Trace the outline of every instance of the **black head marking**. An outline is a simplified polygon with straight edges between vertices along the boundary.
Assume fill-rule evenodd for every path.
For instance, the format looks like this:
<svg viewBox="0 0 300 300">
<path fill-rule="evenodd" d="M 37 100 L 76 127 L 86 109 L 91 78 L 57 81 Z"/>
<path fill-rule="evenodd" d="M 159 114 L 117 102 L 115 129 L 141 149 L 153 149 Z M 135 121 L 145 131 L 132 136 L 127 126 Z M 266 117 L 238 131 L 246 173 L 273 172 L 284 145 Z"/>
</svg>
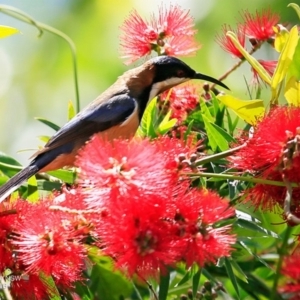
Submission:
<svg viewBox="0 0 300 300">
<path fill-rule="evenodd" d="M 153 83 L 161 82 L 173 77 L 191 79 L 195 77 L 196 72 L 185 63 L 182 61 L 174 57 L 168 56 L 159 56 L 152 59 L 151 58 L 151 62 L 156 68 L 156 73 L 154 79 L 153 78 Z"/>
<path fill-rule="evenodd" d="M 219 85 L 227 89 L 229 89 L 225 84 L 218 80 L 210 76 L 199 73 L 197 73 L 190 67 L 185 63 L 179 59 L 174 57 L 168 56 L 161 56 L 154 58 L 150 61 L 156 68 L 156 72 L 155 76 L 153 80 L 153 84 L 164 81 L 170 78 L 175 78 L 198 79 L 205 80 Z"/>
</svg>

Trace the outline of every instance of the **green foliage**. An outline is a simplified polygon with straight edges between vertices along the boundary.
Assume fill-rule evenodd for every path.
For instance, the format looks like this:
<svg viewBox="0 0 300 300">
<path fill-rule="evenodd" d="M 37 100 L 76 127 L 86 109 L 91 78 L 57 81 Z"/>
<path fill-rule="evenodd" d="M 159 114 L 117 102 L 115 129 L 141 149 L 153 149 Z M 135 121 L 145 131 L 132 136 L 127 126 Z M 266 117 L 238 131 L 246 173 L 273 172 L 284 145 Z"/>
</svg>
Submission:
<svg viewBox="0 0 300 300">
<path fill-rule="evenodd" d="M 172 110 L 163 113 L 158 104 L 158 99 L 153 99 L 147 107 L 136 136 L 151 138 L 176 132 L 177 127 L 186 126 L 183 136 L 184 141 L 193 136 L 204 149 L 198 161 L 199 170 L 191 175 L 192 185 L 217 191 L 221 196 L 229 198 L 230 202 L 236 209 L 236 216 L 216 226 L 232 225 L 237 238 L 232 256 L 219 259 L 215 264 L 209 264 L 201 267 L 194 265 L 188 268 L 182 263 L 166 270 L 160 276 L 159 280 L 152 279 L 148 282 L 137 276 L 130 280 L 114 268 L 114 261 L 89 245 L 90 241 L 86 241 L 92 263 L 87 268 L 84 277 L 88 279 L 86 284 L 76 283 L 75 292 L 83 299 L 117 300 L 122 299 L 149 299 L 168 300 L 183 299 L 183 295 L 196 300 L 201 292 L 204 299 L 213 299 L 212 295 L 215 290 L 221 299 L 274 299 L 284 299 L 277 292 L 279 273 L 273 270 L 281 270 L 282 247 L 290 249 L 294 242 L 288 242 L 289 236 L 300 234 L 296 227 L 289 231 L 285 230 L 286 224 L 278 224 L 282 221 L 281 216 L 242 204 L 244 191 L 255 184 L 251 175 L 240 177 L 231 177 L 233 170 L 227 166 L 227 157 L 235 151 L 233 147 L 237 141 L 242 128 L 248 131 L 251 126 L 256 126 L 258 122 L 267 112 L 271 106 L 277 103 L 283 91 L 285 105 L 300 106 L 300 51 L 298 27 L 294 26 L 291 30 L 274 28 L 276 35 L 274 47 L 280 53 L 274 74 L 271 76 L 253 55 L 244 49 L 234 32 L 228 32 L 227 35 L 235 46 L 240 50 L 244 58 L 256 71 L 271 93 L 271 96 L 264 99 L 244 100 L 230 94 L 220 94 L 216 96 L 211 92 L 209 101 L 199 95 L 199 105 L 191 112 L 182 124 L 172 116 Z M 76 170 L 62 169 L 31 177 L 20 190 L 23 199 L 34 203 L 40 200 L 40 195 L 49 194 L 54 190 L 60 190 L 62 185 L 76 185 Z M 22 168 L 21 163 L 0 151 L 0 185 L 4 183 Z M 76 114 L 79 107 L 75 50 L 73 56 L 75 84 L 77 91 L 77 103 L 76 108 L 69 101 L 67 111 L 67 119 L 71 120 Z M 53 29 L 28 17 L 25 22 L 31 23 L 41 31 L 50 31 L 65 39 L 73 48 L 73 42 L 67 37 Z M 59 288 L 55 286 L 53 279 L 42 274 L 41 277 L 53 287 L 52 299 L 61 299 Z M 0 39 L 19 32 L 16 28 L 0 26 Z M 53 122 L 44 118 L 35 119 L 56 131 L 61 128 Z M 300 18 L 300 7 L 294 3 L 290 5 Z M 44 142 L 48 142 L 48 136 L 40 136 Z M 84 212 L 78 213 L 84 223 Z M 73 297 L 67 293 L 66 298 Z"/>
</svg>

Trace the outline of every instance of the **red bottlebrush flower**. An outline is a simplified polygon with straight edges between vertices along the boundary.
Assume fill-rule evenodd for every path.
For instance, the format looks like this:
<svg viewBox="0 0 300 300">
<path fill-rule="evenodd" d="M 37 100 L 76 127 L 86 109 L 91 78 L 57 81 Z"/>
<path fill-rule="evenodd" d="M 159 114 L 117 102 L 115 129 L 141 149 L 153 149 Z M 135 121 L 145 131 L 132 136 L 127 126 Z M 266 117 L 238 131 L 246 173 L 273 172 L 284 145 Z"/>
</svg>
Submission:
<svg viewBox="0 0 300 300">
<path fill-rule="evenodd" d="M 216 223 L 234 215 L 234 210 L 229 207 L 229 202 L 219 197 L 216 193 L 206 190 L 202 190 L 192 189 L 186 192 L 184 191 L 185 187 L 181 188 L 181 190 L 176 192 L 175 196 L 169 203 L 168 212 L 169 218 L 174 220 L 175 227 L 177 228 L 178 238 L 176 242 L 176 247 L 181 250 L 181 259 L 185 261 L 187 266 L 191 266 L 195 261 L 198 265 L 202 266 L 206 263 L 215 262 L 218 258 L 230 255 L 231 248 L 235 241 L 235 236 L 229 233 L 230 226 L 226 226 L 218 228 L 213 227 Z"/>
<path fill-rule="evenodd" d="M 289 182 L 299 182 L 300 178 L 300 173 L 298 172 L 300 165 L 300 156 L 298 151 L 300 120 L 300 107 L 277 107 L 264 117 L 262 121 L 258 123 L 252 137 L 246 142 L 244 147 L 238 151 L 235 155 L 230 158 L 232 166 L 245 172 L 249 172 L 255 174 L 259 174 L 260 178 L 271 180 L 282 180 L 282 174 Z M 257 185 L 247 192 L 247 199 L 254 199 L 255 206 L 263 205 L 263 208 L 271 209 L 275 202 L 282 206 L 285 193 L 285 188 L 263 185 Z"/>
<path fill-rule="evenodd" d="M 86 201 L 91 208 L 100 207 L 111 202 L 117 201 L 118 197 L 123 196 L 144 194 L 155 194 L 168 188 L 170 184 L 178 179 L 178 154 L 192 151 L 178 140 L 166 137 L 162 137 L 151 141 L 147 139 L 143 140 L 137 139 L 129 140 L 121 140 L 107 141 L 95 136 L 92 140 L 80 153 L 78 157 L 77 164 L 81 169 L 81 177 L 82 183 L 87 182 L 86 195 Z M 90 183 L 96 188 L 90 188 Z"/>
<path fill-rule="evenodd" d="M 161 6 L 159 10 L 159 17 L 152 16 L 151 22 L 147 22 L 142 19 L 136 11 L 133 12 L 121 27 L 123 34 L 121 37 L 121 51 L 124 58 L 128 59 L 127 63 L 130 63 L 146 55 L 150 54 L 152 50 L 157 52 L 160 55 L 172 55 L 176 56 L 191 55 L 195 53 L 200 47 L 193 38 L 193 36 L 197 31 L 191 28 L 194 26 L 193 19 L 189 16 L 189 12 L 184 11 L 178 6 L 171 6 L 169 10 Z"/>
<path fill-rule="evenodd" d="M 256 15 L 252 15 L 247 11 L 245 11 L 243 17 L 245 25 L 245 32 L 247 36 L 251 39 L 254 39 L 260 41 L 264 41 L 270 39 L 274 37 L 274 32 L 273 27 L 277 25 L 280 19 L 280 17 L 278 14 L 274 13 L 269 9 L 267 10 L 260 12 L 262 13 L 256 12 Z"/>
<path fill-rule="evenodd" d="M 200 47 L 199 44 L 195 41 L 193 37 L 187 36 L 174 36 L 165 42 L 164 46 L 161 47 L 163 50 L 162 54 L 170 56 L 193 56 Z"/>
<path fill-rule="evenodd" d="M 24 210 L 15 229 L 18 234 L 13 238 L 12 243 L 15 247 L 15 250 L 18 254 L 18 259 L 26 268 L 27 274 L 38 274 L 41 272 L 53 276 L 56 282 L 64 287 L 69 287 L 75 281 L 81 278 L 81 272 L 84 267 L 84 260 L 86 256 L 86 251 L 81 241 L 82 236 L 78 234 L 77 230 L 70 225 L 70 215 L 59 211 L 53 211 L 49 210 L 49 201 L 44 200 L 34 205 L 30 205 L 27 211 Z"/>
<path fill-rule="evenodd" d="M 14 279 L 10 281 L 10 288 L 12 296 L 16 299 L 24 299 L 25 295 L 27 300 L 41 300 L 48 299 L 50 294 L 54 292 L 53 287 L 49 286 L 46 282 L 44 282 L 40 279 L 38 275 L 30 274 L 24 274 L 19 276 L 17 275 L 12 275 Z"/>
<path fill-rule="evenodd" d="M 171 248 L 172 234 L 172 225 L 164 219 L 166 208 L 166 199 L 158 194 L 145 197 L 134 195 L 130 197 L 125 197 L 113 208 L 108 216 L 103 218 L 102 225 L 99 230 L 100 241 L 100 246 L 106 254 L 112 256 L 116 262 L 116 267 L 131 276 L 135 273 L 137 273 L 144 278 L 152 277 L 156 277 L 159 271 L 164 271 L 166 265 L 171 265 L 175 263 L 178 253 Z"/>
<path fill-rule="evenodd" d="M 159 32 L 165 36 L 192 36 L 198 31 L 192 28 L 195 26 L 193 19 L 189 14 L 189 11 L 185 11 L 181 9 L 178 5 L 171 5 L 169 10 L 161 6 L 159 9 L 159 14 L 157 22 L 153 17 L 153 22 L 156 26 Z"/>
<path fill-rule="evenodd" d="M 270 76 L 273 76 L 275 70 L 277 65 L 277 61 L 276 60 L 268 61 L 262 60 L 258 60 L 258 61 L 267 72 Z M 253 72 L 253 77 L 252 81 L 254 85 L 259 86 L 261 81 L 259 80 L 261 80 L 257 71 L 253 68 L 251 68 L 252 74 Z"/>
<path fill-rule="evenodd" d="M 121 45 L 123 56 L 123 58 L 128 59 L 127 63 L 130 63 L 138 59 L 143 56 L 150 54 L 152 50 L 152 46 L 156 41 L 158 37 L 158 34 L 155 29 L 151 27 L 151 25 L 144 21 L 138 13 L 137 11 L 133 11 L 127 20 L 125 20 L 121 28 L 123 34 L 120 39 L 121 39 Z"/>
<path fill-rule="evenodd" d="M 165 92 L 160 95 L 160 101 L 168 101 L 170 104 L 170 108 L 172 111 L 171 117 L 176 119 L 180 122 L 184 121 L 187 117 L 188 113 L 195 109 L 198 103 L 199 95 L 198 90 L 198 86 L 190 84 L 186 85 L 172 88 L 171 90 Z"/>
<path fill-rule="evenodd" d="M 223 32 L 222 34 L 217 36 L 217 41 L 220 46 L 227 52 L 238 58 L 242 59 L 243 57 L 242 53 L 238 50 L 231 40 L 226 34 L 229 31 L 235 32 L 235 34 L 236 34 L 240 44 L 244 47 L 245 47 L 245 30 L 244 26 L 240 25 L 238 27 L 236 31 L 234 31 L 231 27 L 227 25 L 223 25 L 223 29 L 222 27 Z"/>
<path fill-rule="evenodd" d="M 280 288 L 279 286 L 279 291 L 281 294 L 285 294 L 285 293 L 289 295 L 288 299 L 297 300 L 300 298 L 300 265 L 299 267 L 300 254 L 298 249 L 297 248 L 294 254 L 285 257 L 283 262 L 283 266 L 281 270 L 281 274 L 285 276 L 285 282 Z"/>
<path fill-rule="evenodd" d="M 256 172 L 260 172 L 264 171 L 266 175 L 277 170 L 283 170 L 290 177 L 297 178 L 292 173 L 288 171 L 299 166 L 300 158 L 297 151 L 298 147 L 296 146 L 299 133 L 300 121 L 300 107 L 276 107 L 258 123 L 251 138 L 247 141 L 245 146 L 234 155 L 231 159 L 233 166 L 244 171 Z"/>
</svg>

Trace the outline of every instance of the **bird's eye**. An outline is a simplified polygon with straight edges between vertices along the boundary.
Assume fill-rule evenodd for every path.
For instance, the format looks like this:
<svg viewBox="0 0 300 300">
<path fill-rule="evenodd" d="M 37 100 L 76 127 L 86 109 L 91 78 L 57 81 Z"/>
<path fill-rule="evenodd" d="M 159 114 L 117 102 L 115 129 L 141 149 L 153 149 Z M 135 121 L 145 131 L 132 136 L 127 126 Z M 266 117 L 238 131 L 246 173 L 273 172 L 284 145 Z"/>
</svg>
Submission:
<svg viewBox="0 0 300 300">
<path fill-rule="evenodd" d="M 177 70 L 176 72 L 176 76 L 179 78 L 181 78 L 185 77 L 185 72 L 182 70 Z"/>
</svg>

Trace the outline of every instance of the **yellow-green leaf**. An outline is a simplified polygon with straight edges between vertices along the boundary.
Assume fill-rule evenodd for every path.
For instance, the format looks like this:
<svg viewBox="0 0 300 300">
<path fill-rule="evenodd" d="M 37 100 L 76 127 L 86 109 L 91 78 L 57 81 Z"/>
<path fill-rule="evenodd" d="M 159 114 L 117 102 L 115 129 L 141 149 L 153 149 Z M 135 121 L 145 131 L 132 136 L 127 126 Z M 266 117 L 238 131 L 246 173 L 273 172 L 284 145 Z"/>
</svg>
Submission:
<svg viewBox="0 0 300 300">
<path fill-rule="evenodd" d="M 275 36 L 274 47 L 277 52 L 281 52 L 283 49 L 288 39 L 289 35 L 289 33 L 287 29 L 283 26 L 279 24 L 278 23 L 277 27 L 273 27 L 274 33 L 275 31 Z"/>
<path fill-rule="evenodd" d="M 298 30 L 297 26 L 294 26 L 291 30 L 287 41 L 280 55 L 277 66 L 274 72 L 274 74 L 272 78 L 271 85 L 272 89 L 275 90 L 284 78 L 290 65 L 292 61 L 299 38 L 298 37 Z"/>
<path fill-rule="evenodd" d="M 229 30 L 226 34 L 231 40 L 237 49 L 241 52 L 243 56 L 249 63 L 257 72 L 261 78 L 262 79 L 269 85 L 271 84 L 271 78 L 269 74 L 267 72 L 257 60 L 247 52 L 239 42 L 238 39 L 234 33 L 230 31 Z"/>
<path fill-rule="evenodd" d="M 218 99 L 226 106 L 230 108 L 242 119 L 246 122 L 252 125 L 256 124 L 262 117 L 264 115 L 265 109 L 263 103 L 263 101 L 258 99 L 254 100 L 242 100 L 234 97 L 230 95 L 218 95 L 217 98 Z"/>
<path fill-rule="evenodd" d="M 28 190 L 27 195 L 27 200 L 32 203 L 38 202 L 39 198 L 37 187 L 37 181 L 35 176 L 31 176 L 27 181 L 28 185 L 27 192 Z"/>
<path fill-rule="evenodd" d="M 171 115 L 171 109 L 165 116 L 161 123 L 159 125 L 157 129 L 159 133 L 160 134 L 164 134 L 170 130 L 170 129 L 174 127 L 177 122 L 177 119 L 173 118 L 174 119 L 170 119 Z"/>
<path fill-rule="evenodd" d="M 68 104 L 68 121 L 72 119 L 76 114 L 72 101 L 69 101 Z"/>
<path fill-rule="evenodd" d="M 284 95 L 287 101 L 290 105 L 297 106 L 299 107 L 300 105 L 300 82 L 296 80 L 296 78 L 295 77 L 291 77 L 287 83 L 285 87 Z"/>
<path fill-rule="evenodd" d="M 295 3 L 291 3 L 287 6 L 290 7 L 292 7 L 296 12 L 300 20 L 300 10 L 299 6 Z"/>
<path fill-rule="evenodd" d="M 0 38 L 4 38 L 14 34 L 19 33 L 19 30 L 15 28 L 7 26 L 1 25 L 0 26 Z"/>
</svg>

